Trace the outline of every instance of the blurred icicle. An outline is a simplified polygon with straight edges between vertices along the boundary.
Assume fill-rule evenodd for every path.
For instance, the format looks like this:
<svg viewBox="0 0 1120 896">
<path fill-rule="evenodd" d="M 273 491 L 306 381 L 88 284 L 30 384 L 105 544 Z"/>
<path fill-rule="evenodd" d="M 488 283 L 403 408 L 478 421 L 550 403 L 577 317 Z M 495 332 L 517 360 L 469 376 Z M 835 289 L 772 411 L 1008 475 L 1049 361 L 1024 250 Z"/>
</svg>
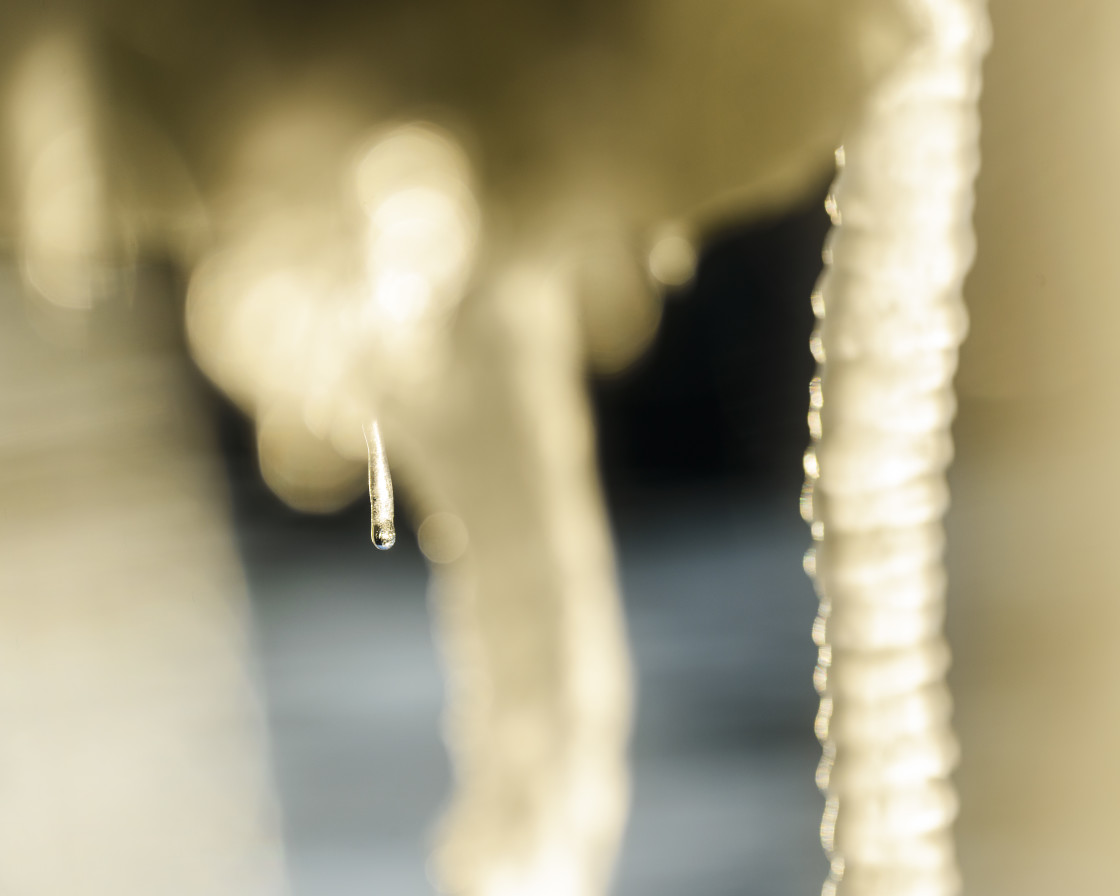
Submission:
<svg viewBox="0 0 1120 896">
<path fill-rule="evenodd" d="M 983 0 L 914 0 L 909 4 L 919 35 L 896 69 L 876 88 L 837 159 L 840 173 L 826 205 L 835 225 L 825 249 L 826 268 L 812 302 L 820 323 L 810 344 L 820 368 L 811 385 L 809 423 L 815 442 L 804 458 L 807 480 L 801 506 L 817 544 L 805 559 L 822 601 L 813 636 L 821 651 L 814 681 L 822 697 L 816 728 L 824 748 L 817 780 L 827 798 L 820 836 L 832 866 L 823 893 L 847 896 L 951 896 L 961 890 L 950 830 L 958 805 L 949 777 L 958 753 L 950 725 L 950 698 L 944 678 L 950 656 L 942 634 L 945 585 L 942 518 L 948 498 L 944 472 L 953 454 L 949 426 L 956 407 L 951 382 L 967 321 L 960 288 L 973 256 L 972 187 L 978 164 L 980 63 L 989 39 Z"/>
<path fill-rule="evenodd" d="M 132 248 L 125 237 L 122 218 L 116 206 L 104 133 L 105 106 L 89 40 L 80 27 L 71 24 L 46 30 L 19 59 L 7 86 L 7 134 L 17 192 L 19 248 L 22 276 L 35 293 L 56 308 L 86 311 L 122 291 L 132 265 Z"/>
<path fill-rule="evenodd" d="M 0 806 L 0 893 L 35 896 L 280 896 L 287 893 L 278 814 L 266 753 L 266 731 L 249 650 L 251 634 L 245 582 L 238 563 L 221 471 L 185 359 L 161 347 L 161 333 L 174 333 L 170 320 L 123 321 L 108 339 L 95 332 L 82 353 L 59 353 L 35 338 L 9 270 L 0 267 L 0 578 L 0 754 L 4 793 Z"/>
<path fill-rule="evenodd" d="M 438 505 L 458 519 L 468 537 L 464 551 L 452 562 L 437 565 L 436 596 L 448 686 L 445 730 L 457 782 L 453 803 L 442 824 L 434 860 L 442 891 L 455 896 L 603 896 L 607 893 L 628 809 L 629 783 L 626 756 L 632 709 L 630 661 L 606 515 L 595 474 L 594 449 L 574 304 L 549 264 L 514 260 L 497 274 L 484 312 L 489 318 L 465 350 L 474 355 L 463 368 L 459 402 L 471 412 L 463 415 L 450 406 L 425 422 L 417 417 L 415 401 L 408 408 L 413 428 L 437 426 L 444 437 L 427 439 L 417 451 L 401 451 L 402 471 L 419 461 L 441 499 Z M 406 420 L 387 405 L 383 426 L 395 445 Z"/>
</svg>

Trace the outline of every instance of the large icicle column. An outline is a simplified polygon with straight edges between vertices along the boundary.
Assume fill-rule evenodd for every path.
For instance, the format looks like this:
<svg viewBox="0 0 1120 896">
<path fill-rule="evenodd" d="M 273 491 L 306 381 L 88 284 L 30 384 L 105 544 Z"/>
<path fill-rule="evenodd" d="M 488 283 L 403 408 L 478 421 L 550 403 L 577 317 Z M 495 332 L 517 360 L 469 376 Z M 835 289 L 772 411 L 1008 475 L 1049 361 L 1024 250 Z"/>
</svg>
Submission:
<svg viewBox="0 0 1120 896">
<path fill-rule="evenodd" d="M 816 544 L 805 560 L 822 600 L 813 636 L 820 649 L 815 681 L 822 698 L 816 731 L 825 746 L 817 780 L 827 798 L 820 836 L 832 866 L 823 893 L 862 896 L 949 896 L 961 890 L 950 829 L 958 806 L 950 777 L 958 750 L 950 725 L 951 701 L 944 678 L 950 657 L 942 632 L 945 584 L 942 517 L 949 499 L 944 474 L 953 452 L 949 427 L 956 407 L 951 382 L 967 321 L 960 288 L 975 251 L 971 220 L 978 151 L 980 63 L 989 40 L 983 0 L 914 0 L 909 5 L 919 32 L 911 51 L 870 96 L 862 117 L 837 155 L 840 173 L 827 203 L 835 225 L 825 251 L 826 268 L 812 301 L 820 323 L 811 344 L 820 368 L 811 385 L 809 418 L 814 444 L 806 455 L 807 482 L 802 502 Z"/>
</svg>

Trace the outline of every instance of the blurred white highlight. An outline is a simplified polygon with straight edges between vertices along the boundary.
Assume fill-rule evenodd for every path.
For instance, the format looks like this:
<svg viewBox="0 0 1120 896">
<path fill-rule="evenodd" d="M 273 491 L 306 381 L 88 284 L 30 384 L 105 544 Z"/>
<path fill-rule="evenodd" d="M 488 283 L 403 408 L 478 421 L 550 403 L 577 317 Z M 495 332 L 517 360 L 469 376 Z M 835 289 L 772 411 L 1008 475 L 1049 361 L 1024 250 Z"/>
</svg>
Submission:
<svg viewBox="0 0 1120 896">
<path fill-rule="evenodd" d="M 418 527 L 417 535 L 420 549 L 432 563 L 443 564 L 451 563 L 460 558 L 466 551 L 469 539 L 465 525 L 457 515 L 444 511 L 440 511 L 427 516 Z"/>
<path fill-rule="evenodd" d="M 113 206 L 95 91 L 91 59 L 78 31 L 60 28 L 49 31 L 31 46 L 17 65 L 9 85 L 7 133 L 10 143 L 17 193 L 19 246 L 23 277 L 39 296 L 62 309 L 88 310 L 120 289 L 127 256 L 120 213 Z"/>
<path fill-rule="evenodd" d="M 370 313 L 375 323 L 380 320 L 392 325 L 416 325 L 426 318 L 437 324 L 460 302 L 471 268 L 478 236 L 479 214 L 470 185 L 470 165 L 458 143 L 432 125 L 412 123 L 391 128 L 376 139 L 358 163 L 355 178 L 356 194 L 368 217 L 366 261 L 370 287 Z"/>
<path fill-rule="evenodd" d="M 654 279 L 665 287 L 680 287 L 690 282 L 696 272 L 697 254 L 693 242 L 681 232 L 674 229 L 660 235 L 651 247 L 648 258 L 649 270 Z"/>
</svg>

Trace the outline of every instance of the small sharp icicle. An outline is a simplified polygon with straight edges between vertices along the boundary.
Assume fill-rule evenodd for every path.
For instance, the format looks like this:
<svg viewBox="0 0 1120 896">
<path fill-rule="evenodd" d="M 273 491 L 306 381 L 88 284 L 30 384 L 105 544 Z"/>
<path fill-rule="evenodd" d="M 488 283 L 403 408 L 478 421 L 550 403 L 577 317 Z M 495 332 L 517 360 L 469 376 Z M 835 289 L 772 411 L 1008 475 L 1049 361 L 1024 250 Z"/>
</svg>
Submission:
<svg viewBox="0 0 1120 896">
<path fill-rule="evenodd" d="M 371 539 L 378 550 L 387 550 L 395 544 L 396 538 L 394 517 L 395 513 L 393 487 L 381 434 L 377 421 L 373 420 L 363 428 L 368 454 L 369 488 L 371 507 Z"/>
</svg>

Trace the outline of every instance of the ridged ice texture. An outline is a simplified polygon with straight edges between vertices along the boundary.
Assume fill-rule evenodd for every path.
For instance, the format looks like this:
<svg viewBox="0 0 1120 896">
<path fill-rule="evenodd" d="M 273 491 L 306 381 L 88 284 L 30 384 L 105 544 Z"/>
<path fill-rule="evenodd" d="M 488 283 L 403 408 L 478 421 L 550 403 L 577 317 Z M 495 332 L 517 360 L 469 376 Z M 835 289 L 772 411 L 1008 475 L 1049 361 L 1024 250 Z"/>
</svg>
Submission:
<svg viewBox="0 0 1120 896">
<path fill-rule="evenodd" d="M 820 653 L 814 681 L 822 698 L 816 728 L 824 748 L 817 781 L 827 798 L 820 836 L 832 867 L 823 891 L 826 896 L 948 896 L 961 892 L 951 833 L 958 802 L 949 778 L 959 752 L 950 725 L 950 697 L 944 680 L 950 656 L 942 634 L 945 583 L 942 517 L 949 499 L 944 473 L 953 453 L 949 427 L 955 408 L 952 380 L 967 320 L 960 289 L 975 250 L 971 219 L 978 154 L 980 63 L 989 39 L 984 4 L 975 0 L 917 0 L 909 4 L 922 34 L 898 66 L 876 89 L 838 158 L 839 176 L 826 204 L 835 224 L 825 249 L 826 267 L 812 300 L 819 322 L 810 344 L 820 368 L 811 385 L 809 420 L 814 443 L 806 455 L 802 512 L 811 524 L 815 545 L 805 559 L 822 601 L 813 636 Z"/>
</svg>

